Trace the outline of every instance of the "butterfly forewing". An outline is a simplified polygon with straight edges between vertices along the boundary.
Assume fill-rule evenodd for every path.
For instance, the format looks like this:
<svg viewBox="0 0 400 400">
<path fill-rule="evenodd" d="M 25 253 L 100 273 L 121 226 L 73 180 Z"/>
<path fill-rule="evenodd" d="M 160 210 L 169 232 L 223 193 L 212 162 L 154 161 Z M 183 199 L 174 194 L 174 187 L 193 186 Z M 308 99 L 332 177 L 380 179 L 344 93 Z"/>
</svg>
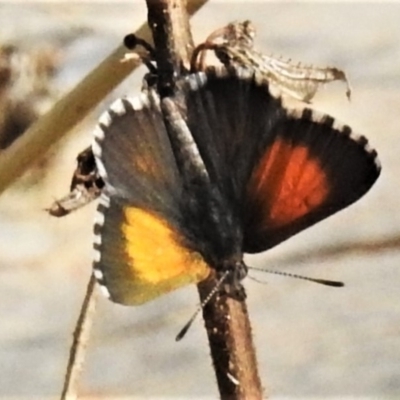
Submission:
<svg viewBox="0 0 400 400">
<path fill-rule="evenodd" d="M 354 135 L 349 127 L 339 125 L 331 117 L 319 114 L 307 109 L 301 112 L 287 110 L 269 93 L 267 84 L 259 84 L 249 71 L 241 69 L 221 69 L 209 68 L 206 72 L 206 79 L 199 79 L 196 75 L 189 77 L 191 90 L 186 94 L 189 126 L 209 169 L 215 171 L 214 176 L 225 194 L 232 197 L 233 207 L 237 207 L 241 215 L 244 240 L 243 252 L 260 252 L 269 248 L 351 204 L 365 194 L 379 176 L 380 168 L 375 151 L 370 149 L 365 138 Z"/>
</svg>

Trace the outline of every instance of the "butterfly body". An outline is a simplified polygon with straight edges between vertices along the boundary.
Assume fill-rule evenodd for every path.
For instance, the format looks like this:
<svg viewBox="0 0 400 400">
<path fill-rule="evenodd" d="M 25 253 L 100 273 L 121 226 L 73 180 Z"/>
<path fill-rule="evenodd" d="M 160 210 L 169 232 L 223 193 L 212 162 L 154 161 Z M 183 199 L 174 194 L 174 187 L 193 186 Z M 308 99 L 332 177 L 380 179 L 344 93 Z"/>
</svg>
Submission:
<svg viewBox="0 0 400 400">
<path fill-rule="evenodd" d="M 380 168 L 374 151 L 368 148 L 366 140 L 354 136 L 349 128 L 337 125 L 332 118 L 318 115 L 307 109 L 300 113 L 286 110 L 279 99 L 269 94 L 268 85 L 257 83 L 252 71 L 235 68 L 214 68 L 179 79 L 177 97 L 160 99 L 155 91 L 150 90 L 136 98 L 118 100 L 100 119 L 92 146 L 99 174 L 106 184 L 101 197 L 95 229 L 95 275 L 112 300 L 122 304 L 137 305 L 188 284 L 203 281 L 213 272 L 220 276 L 228 272 L 228 287 L 237 288 L 247 272 L 243 259 L 243 253 L 264 251 L 354 202 L 367 191 L 378 177 Z"/>
</svg>

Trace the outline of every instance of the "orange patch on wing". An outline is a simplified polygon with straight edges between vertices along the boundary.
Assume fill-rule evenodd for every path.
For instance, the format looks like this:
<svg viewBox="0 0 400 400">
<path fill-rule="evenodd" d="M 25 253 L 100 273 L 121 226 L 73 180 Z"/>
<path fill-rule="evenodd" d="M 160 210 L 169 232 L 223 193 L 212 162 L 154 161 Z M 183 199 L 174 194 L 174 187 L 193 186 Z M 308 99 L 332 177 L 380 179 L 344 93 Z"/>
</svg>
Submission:
<svg viewBox="0 0 400 400">
<path fill-rule="evenodd" d="M 329 190 L 327 178 L 317 159 L 311 156 L 306 146 L 295 146 L 280 139 L 275 141 L 262 158 L 251 177 L 248 192 L 251 204 L 259 210 L 260 223 L 265 228 L 278 228 L 286 225 L 302 217 L 322 204 L 326 200 Z"/>
<path fill-rule="evenodd" d="M 122 232 L 125 239 L 125 251 L 128 261 L 128 265 L 124 272 L 126 281 L 126 289 L 123 294 L 123 304 L 140 304 L 185 285 L 203 280 L 209 275 L 210 269 L 200 254 L 183 246 L 178 233 L 174 231 L 167 222 L 154 214 L 138 208 L 125 208 L 125 221 L 122 226 Z"/>
<path fill-rule="evenodd" d="M 160 169 L 159 165 L 152 154 L 150 154 L 148 149 L 144 148 L 139 150 L 138 153 L 132 161 L 135 165 L 135 170 L 141 173 L 150 177 L 156 178 L 160 177 Z"/>
</svg>

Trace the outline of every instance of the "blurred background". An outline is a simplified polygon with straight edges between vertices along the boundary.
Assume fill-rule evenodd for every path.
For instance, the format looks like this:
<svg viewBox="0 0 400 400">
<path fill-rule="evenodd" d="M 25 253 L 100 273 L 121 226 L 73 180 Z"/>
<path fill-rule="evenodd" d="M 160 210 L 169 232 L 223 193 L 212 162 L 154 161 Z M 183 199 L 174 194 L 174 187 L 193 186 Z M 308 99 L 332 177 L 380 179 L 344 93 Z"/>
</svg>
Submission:
<svg viewBox="0 0 400 400">
<path fill-rule="evenodd" d="M 263 285 L 247 279 L 248 303 L 263 384 L 272 399 L 360 398 L 400 399 L 400 236 L 399 187 L 400 157 L 400 3 L 251 2 L 210 1 L 191 19 L 195 42 L 200 42 L 213 30 L 235 20 L 251 19 L 258 30 L 256 45 L 265 52 L 320 66 L 336 66 L 347 71 L 353 90 L 352 102 L 346 101 L 344 84 L 329 84 L 316 96 L 313 106 L 336 117 L 367 137 L 378 152 L 383 168 L 382 175 L 369 193 L 356 204 L 264 254 L 247 258 L 249 264 L 346 282 L 344 289 L 328 288 L 297 280 L 255 275 L 269 284 Z M 126 81 L 77 128 L 0 197 L 0 399 L 58 398 L 61 389 L 73 330 L 91 271 L 93 204 L 59 220 L 49 216 L 45 210 L 55 200 L 68 192 L 77 153 L 89 145 L 94 124 L 101 111 L 116 97 L 139 92 L 144 68 Z M 144 0 L 126 3 L 108 2 L 75 4 L 70 2 L 38 3 L 30 2 L 0 3 L 0 151 L 120 44 L 123 37 L 145 21 L 146 11 Z M 218 398 L 205 331 L 199 318 L 182 342 L 175 343 L 174 338 L 193 312 L 198 301 L 196 287 L 188 287 L 137 308 L 122 307 L 100 297 L 80 392 L 93 398 Z"/>
</svg>

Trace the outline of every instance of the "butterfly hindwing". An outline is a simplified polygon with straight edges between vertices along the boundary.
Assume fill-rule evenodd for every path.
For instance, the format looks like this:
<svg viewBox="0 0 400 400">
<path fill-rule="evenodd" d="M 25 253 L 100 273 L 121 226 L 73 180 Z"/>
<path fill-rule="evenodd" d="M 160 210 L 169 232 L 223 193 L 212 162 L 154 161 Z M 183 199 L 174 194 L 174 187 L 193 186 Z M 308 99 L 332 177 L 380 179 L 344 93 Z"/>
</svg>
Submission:
<svg viewBox="0 0 400 400">
<path fill-rule="evenodd" d="M 101 200 L 98 211 L 99 215 L 95 229 L 95 243 L 96 257 L 94 265 L 94 274 L 108 296 L 115 302 L 128 305 L 138 305 L 188 284 L 198 282 L 206 278 L 209 272 L 209 268 L 200 254 L 187 248 L 184 244 L 179 232 L 160 216 L 144 209 L 115 203 L 103 194 Z"/>
</svg>

